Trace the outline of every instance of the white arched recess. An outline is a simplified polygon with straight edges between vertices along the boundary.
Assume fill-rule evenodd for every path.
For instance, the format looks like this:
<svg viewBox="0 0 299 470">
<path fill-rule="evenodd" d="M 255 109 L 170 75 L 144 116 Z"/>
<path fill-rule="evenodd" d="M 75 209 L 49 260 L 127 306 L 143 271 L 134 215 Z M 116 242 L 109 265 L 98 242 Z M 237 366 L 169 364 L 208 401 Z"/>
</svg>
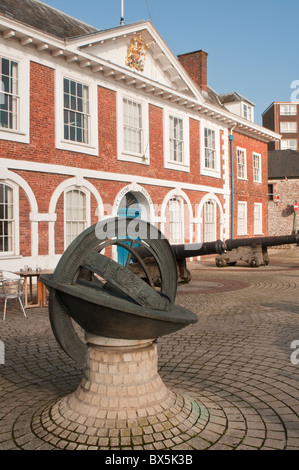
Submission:
<svg viewBox="0 0 299 470">
<path fill-rule="evenodd" d="M 113 206 L 109 212 L 109 208 L 107 208 L 106 213 L 116 217 L 118 216 L 118 212 L 122 201 L 126 194 L 131 193 L 134 195 L 141 209 L 141 219 L 155 225 L 157 221 L 157 217 L 155 213 L 154 205 L 150 196 L 148 192 L 140 185 L 134 182 L 128 185 L 127 185 L 120 190 L 116 196 L 114 201 Z M 117 261 L 117 248 L 114 246 L 112 249 L 112 255 L 114 260 Z"/>
<path fill-rule="evenodd" d="M 104 208 L 102 199 L 95 187 L 88 181 L 81 177 L 74 177 L 67 179 L 57 186 L 51 198 L 49 208 L 49 256 L 54 258 L 55 254 L 55 233 L 56 211 L 56 207 L 59 197 L 68 189 L 74 188 L 83 190 L 88 191 L 95 197 L 97 203 L 97 207 L 96 214 L 99 220 L 103 217 L 104 213 Z"/>
<path fill-rule="evenodd" d="M 182 190 L 177 188 L 172 190 L 168 192 L 163 201 L 161 208 L 161 229 L 162 233 L 165 233 L 165 228 L 167 220 L 166 219 L 166 210 L 169 200 L 175 197 L 180 198 L 184 201 L 185 205 L 185 209 L 187 208 L 189 215 L 189 239 L 192 243 L 193 239 L 193 225 L 194 221 L 193 216 L 193 212 L 192 205 L 188 196 Z"/>
<path fill-rule="evenodd" d="M 203 197 L 198 205 L 197 212 L 197 219 L 198 223 L 197 230 L 197 242 L 202 242 L 203 224 L 203 212 L 204 206 L 206 202 L 210 201 L 214 202 L 217 206 L 219 210 L 220 216 L 219 224 L 220 232 L 220 237 L 221 241 L 223 239 L 224 229 L 224 216 L 223 209 L 221 203 L 219 199 L 216 195 L 212 193 L 208 193 Z"/>
<path fill-rule="evenodd" d="M 134 182 L 126 186 L 120 190 L 115 199 L 113 205 L 111 212 L 112 216 L 117 216 L 118 212 L 121 202 L 126 195 L 126 194 L 131 193 L 135 196 L 141 209 L 141 218 L 144 220 L 154 224 L 157 222 L 154 205 L 150 196 L 148 192 L 140 185 Z"/>
<path fill-rule="evenodd" d="M 35 258 L 38 254 L 38 224 L 39 220 L 38 207 L 36 199 L 34 193 L 29 185 L 22 177 L 6 168 L 0 168 L 0 182 L 9 185 L 13 188 L 15 197 L 17 204 L 14 205 L 14 215 L 16 223 L 15 228 L 15 256 L 17 257 L 20 255 L 19 246 L 19 188 L 23 189 L 26 195 L 29 202 L 30 208 L 31 234 L 31 256 Z M 10 270 L 18 269 L 23 266 L 16 265 L 13 261 L 10 264 Z M 5 262 L 7 263 L 7 259 Z"/>
</svg>

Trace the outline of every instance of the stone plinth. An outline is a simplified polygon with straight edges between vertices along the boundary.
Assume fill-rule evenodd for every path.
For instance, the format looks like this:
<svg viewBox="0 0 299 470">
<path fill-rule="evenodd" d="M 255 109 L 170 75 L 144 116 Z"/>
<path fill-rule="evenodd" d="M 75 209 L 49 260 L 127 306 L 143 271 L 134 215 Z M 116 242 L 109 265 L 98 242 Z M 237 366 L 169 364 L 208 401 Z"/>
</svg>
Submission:
<svg viewBox="0 0 299 470">
<path fill-rule="evenodd" d="M 123 448 L 156 449 L 171 448 L 187 441 L 199 433 L 203 426 L 199 419 L 203 409 L 197 402 L 167 389 L 158 373 L 158 365 L 157 344 L 152 341 L 135 341 L 113 340 L 88 335 L 86 339 L 90 347 L 85 375 L 76 391 L 53 404 L 49 404 L 33 422 L 43 432 L 44 440 L 59 442 L 58 447 L 70 449 L 81 448 L 104 449 L 119 449 Z"/>
<path fill-rule="evenodd" d="M 99 341 L 103 345 L 94 345 L 89 349 L 88 366 L 86 376 L 75 393 L 67 399 L 68 408 L 75 410 L 80 409 L 81 413 L 97 418 L 123 419 L 128 417 L 132 411 L 131 416 L 146 416 L 150 410 L 155 413 L 154 407 L 160 407 L 169 396 L 168 391 L 157 372 L 157 364 L 158 360 L 156 343 L 151 342 L 130 342 L 127 346 L 125 341 Z"/>
</svg>

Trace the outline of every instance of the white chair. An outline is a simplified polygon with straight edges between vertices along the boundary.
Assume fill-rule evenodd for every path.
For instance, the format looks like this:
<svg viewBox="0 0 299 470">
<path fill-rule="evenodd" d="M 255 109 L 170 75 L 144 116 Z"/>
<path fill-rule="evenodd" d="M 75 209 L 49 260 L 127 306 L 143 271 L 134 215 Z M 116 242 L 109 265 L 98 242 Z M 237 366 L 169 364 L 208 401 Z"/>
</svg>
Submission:
<svg viewBox="0 0 299 470">
<path fill-rule="evenodd" d="M 6 314 L 7 300 L 10 299 L 18 299 L 23 312 L 24 316 L 27 317 L 23 305 L 21 298 L 23 296 L 24 290 L 24 280 L 20 278 L 21 279 L 9 279 L 3 280 L 0 284 L 0 298 L 4 298 L 4 309 L 3 320 L 5 320 Z"/>
</svg>

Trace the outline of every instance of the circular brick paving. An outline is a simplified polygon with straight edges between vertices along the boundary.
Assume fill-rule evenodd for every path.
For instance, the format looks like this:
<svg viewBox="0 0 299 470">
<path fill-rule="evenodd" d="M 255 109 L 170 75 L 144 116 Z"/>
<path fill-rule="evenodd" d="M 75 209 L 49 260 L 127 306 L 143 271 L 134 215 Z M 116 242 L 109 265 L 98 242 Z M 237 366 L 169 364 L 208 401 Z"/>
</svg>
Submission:
<svg viewBox="0 0 299 470">
<path fill-rule="evenodd" d="M 190 284 L 183 284 L 178 286 L 177 295 L 184 294 L 199 294 L 221 292 L 232 291 L 246 288 L 246 287 L 250 286 L 250 283 L 245 281 L 239 281 L 235 279 L 230 279 L 212 278 L 208 281 L 195 279 L 190 282 Z"/>
<path fill-rule="evenodd" d="M 78 449 L 98 448 L 105 444 L 111 449 L 125 448 L 152 450 L 167 448 L 175 450 L 226 449 L 266 450 L 275 449 L 299 450 L 299 404 L 298 399 L 299 365 L 291 363 L 292 341 L 299 340 L 299 274 L 297 269 L 275 270 L 274 266 L 270 273 L 267 269 L 213 270 L 192 271 L 193 280 L 200 282 L 201 293 L 190 292 L 178 296 L 176 302 L 198 313 L 198 323 L 179 332 L 158 339 L 159 375 L 170 392 L 169 405 L 173 413 L 156 422 L 154 417 L 135 416 L 135 427 L 128 434 L 128 417 L 126 425 L 117 419 L 108 436 L 99 436 L 101 432 L 107 432 L 107 424 L 91 422 L 78 423 L 73 420 L 61 419 L 61 400 L 75 391 L 82 379 L 83 371 L 59 349 L 51 331 L 46 308 L 28 310 L 28 319 L 23 317 L 17 306 L 10 304 L 6 322 L 0 321 L 0 339 L 5 343 L 5 364 L 0 366 L 1 401 L 0 406 L 0 449 L 17 449 L 32 450 L 74 448 Z M 227 280 L 248 283 L 248 287 L 219 292 Z M 182 418 L 188 429 L 181 429 L 174 419 L 179 412 L 187 413 Z M 298 255 L 293 252 L 294 262 L 298 263 Z M 169 422 L 174 432 L 169 432 Z M 286 262 L 291 267 L 292 260 Z M 98 441 L 105 437 L 106 441 Z"/>
<path fill-rule="evenodd" d="M 36 412 L 32 420 L 32 432 L 38 438 L 60 449 L 72 450 L 77 449 L 98 450 L 121 449 L 147 449 L 149 445 L 156 449 L 163 449 L 172 448 L 193 438 L 199 434 L 205 426 L 206 422 L 207 411 L 204 406 L 200 405 L 195 401 L 176 393 L 170 392 L 168 398 L 163 405 L 152 409 L 152 413 L 139 413 L 144 416 L 135 415 L 128 413 L 120 420 L 117 413 L 108 415 L 104 418 L 92 418 L 82 414 L 71 412 L 65 399 L 48 405 L 41 411 Z"/>
</svg>

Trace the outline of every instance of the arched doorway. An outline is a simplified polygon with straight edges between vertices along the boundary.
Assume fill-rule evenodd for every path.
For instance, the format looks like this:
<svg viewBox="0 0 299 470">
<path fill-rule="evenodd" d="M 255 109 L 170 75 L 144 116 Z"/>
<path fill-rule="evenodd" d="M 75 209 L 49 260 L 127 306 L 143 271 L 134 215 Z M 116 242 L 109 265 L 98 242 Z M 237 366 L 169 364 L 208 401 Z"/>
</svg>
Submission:
<svg viewBox="0 0 299 470">
<path fill-rule="evenodd" d="M 135 195 L 131 192 L 128 192 L 122 199 L 119 206 L 117 216 L 122 217 L 141 218 L 141 208 Z M 121 247 L 117 247 L 117 255 L 118 263 L 124 266 L 126 264 L 128 253 L 128 251 Z"/>
</svg>

